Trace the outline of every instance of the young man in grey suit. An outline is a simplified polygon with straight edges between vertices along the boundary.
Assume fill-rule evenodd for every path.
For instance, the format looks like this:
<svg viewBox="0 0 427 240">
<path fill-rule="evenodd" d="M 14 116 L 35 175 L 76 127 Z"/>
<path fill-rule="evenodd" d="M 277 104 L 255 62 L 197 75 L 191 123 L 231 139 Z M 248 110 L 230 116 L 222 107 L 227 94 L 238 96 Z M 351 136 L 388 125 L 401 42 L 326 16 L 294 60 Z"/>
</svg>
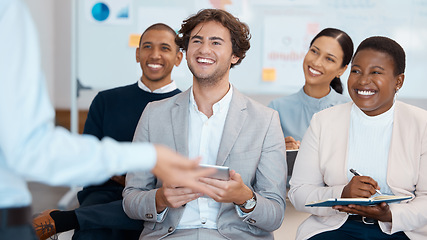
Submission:
<svg viewBox="0 0 427 240">
<path fill-rule="evenodd" d="M 146 107 L 135 132 L 134 141 L 163 144 L 186 156 L 193 157 L 202 156 L 202 163 L 227 166 L 231 169 L 229 180 L 225 181 L 212 178 L 200 178 L 201 182 L 214 193 L 206 196 L 182 186 L 163 184 L 148 172 L 131 173 L 127 175 L 123 206 L 126 213 L 131 218 L 144 220 L 144 229 L 139 239 L 273 239 L 273 231 L 280 227 L 284 216 L 287 172 L 285 152 L 285 144 L 277 112 L 250 99 L 238 92 L 229 82 L 229 70 L 241 62 L 250 46 L 250 36 L 248 27 L 226 11 L 214 9 L 205 9 L 184 21 L 176 40 L 177 44 L 186 52 L 186 57 L 189 68 L 193 74 L 193 86 L 188 90 L 169 99 L 150 104 Z"/>
</svg>

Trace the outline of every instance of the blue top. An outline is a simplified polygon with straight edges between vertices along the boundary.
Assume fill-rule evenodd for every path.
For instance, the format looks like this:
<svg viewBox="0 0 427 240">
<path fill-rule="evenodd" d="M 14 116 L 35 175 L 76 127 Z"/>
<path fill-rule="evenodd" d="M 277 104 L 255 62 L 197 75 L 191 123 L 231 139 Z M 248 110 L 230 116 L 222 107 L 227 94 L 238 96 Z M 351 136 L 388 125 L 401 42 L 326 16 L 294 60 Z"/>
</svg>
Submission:
<svg viewBox="0 0 427 240">
<path fill-rule="evenodd" d="M 54 110 L 49 100 L 44 77 L 41 71 L 38 38 L 33 22 L 25 5 L 20 0 L 0 0 L 0 7 L 0 208 L 20 207 L 31 205 L 31 196 L 25 180 L 35 180 L 49 184 L 60 185 L 85 185 L 104 181 L 113 175 L 122 174 L 131 170 L 136 171 L 147 171 L 155 165 L 156 159 L 156 154 L 154 146 L 148 143 L 118 143 L 110 138 L 104 138 L 101 143 L 96 137 L 89 135 L 82 136 L 70 134 L 67 130 L 54 126 Z"/>
<path fill-rule="evenodd" d="M 319 99 L 308 96 L 304 91 L 302 87 L 297 93 L 276 99 L 269 103 L 269 107 L 275 109 L 279 114 L 284 137 L 292 136 L 296 140 L 301 141 L 310 123 L 312 116 L 316 113 L 322 110 L 338 104 L 349 102 L 349 98 L 337 92 L 331 88 L 330 93 L 324 97 Z"/>
</svg>

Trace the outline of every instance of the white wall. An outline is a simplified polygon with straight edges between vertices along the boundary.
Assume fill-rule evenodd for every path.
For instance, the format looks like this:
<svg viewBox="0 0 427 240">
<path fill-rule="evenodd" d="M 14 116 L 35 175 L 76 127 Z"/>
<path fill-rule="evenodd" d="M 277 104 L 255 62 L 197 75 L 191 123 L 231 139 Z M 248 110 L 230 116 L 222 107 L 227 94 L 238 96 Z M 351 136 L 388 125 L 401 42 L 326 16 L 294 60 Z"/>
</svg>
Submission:
<svg viewBox="0 0 427 240">
<path fill-rule="evenodd" d="M 71 43 L 71 0 L 24 0 L 27 4 L 34 20 L 39 34 L 39 43 L 40 41 L 42 67 L 45 74 L 50 98 L 55 108 L 64 108 L 68 109 L 70 106 L 70 93 L 71 53 L 70 49 Z"/>
<path fill-rule="evenodd" d="M 42 67 L 46 77 L 49 90 L 49 95 L 52 101 L 54 98 L 53 80 L 54 78 L 54 48 L 51 47 L 54 45 L 54 16 L 53 12 L 54 0 L 25 0 L 31 12 L 33 18 L 36 24 L 39 34 L 39 39 L 41 50 L 42 63 Z"/>
<path fill-rule="evenodd" d="M 71 105 L 70 87 L 71 73 L 71 23 L 72 5 L 75 0 L 23 0 L 29 7 L 39 33 L 42 61 L 42 67 L 46 77 L 49 94 L 55 108 L 64 109 L 69 109 Z M 89 106 L 96 92 L 86 91 L 82 91 L 78 103 L 79 109 L 88 109 Z M 427 99 L 400 99 L 415 105 L 427 109 Z M 252 97 L 261 102 L 267 104 L 269 101 L 278 96 L 270 95 L 258 95 L 254 93 Z"/>
<path fill-rule="evenodd" d="M 54 28 L 55 32 L 55 43 L 54 47 L 55 51 L 55 64 L 54 85 L 55 95 L 54 104 L 55 108 L 66 109 L 70 109 L 71 96 L 70 92 L 71 80 L 71 43 L 72 13 L 71 9 L 72 9 L 73 0 L 54 0 L 54 6 L 55 14 L 54 12 L 55 24 Z"/>
</svg>

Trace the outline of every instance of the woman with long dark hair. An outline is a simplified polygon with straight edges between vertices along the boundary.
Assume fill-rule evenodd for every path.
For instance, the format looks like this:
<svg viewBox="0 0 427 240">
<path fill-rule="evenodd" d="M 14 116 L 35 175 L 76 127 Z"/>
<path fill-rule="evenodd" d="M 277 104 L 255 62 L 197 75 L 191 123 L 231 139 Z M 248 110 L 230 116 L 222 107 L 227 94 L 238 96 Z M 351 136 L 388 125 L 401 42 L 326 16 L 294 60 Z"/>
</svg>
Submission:
<svg viewBox="0 0 427 240">
<path fill-rule="evenodd" d="M 345 71 L 353 55 L 353 43 L 350 37 L 344 31 L 333 28 L 326 28 L 317 34 L 312 40 L 308 51 L 304 58 L 303 65 L 305 80 L 305 84 L 300 91 L 294 94 L 273 100 L 268 106 L 279 112 L 283 132 L 285 137 L 286 145 L 286 149 L 298 149 L 303 136 L 308 127 L 313 114 L 329 107 L 350 101 L 348 98 L 342 95 L 343 89 L 340 77 Z"/>
</svg>

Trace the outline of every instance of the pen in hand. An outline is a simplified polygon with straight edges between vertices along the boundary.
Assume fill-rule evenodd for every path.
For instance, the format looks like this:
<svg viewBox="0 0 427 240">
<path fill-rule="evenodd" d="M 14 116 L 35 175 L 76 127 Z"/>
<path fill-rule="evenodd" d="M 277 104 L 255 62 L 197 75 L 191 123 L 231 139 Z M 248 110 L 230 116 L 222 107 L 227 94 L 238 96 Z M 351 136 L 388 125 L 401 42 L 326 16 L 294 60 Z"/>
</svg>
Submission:
<svg viewBox="0 0 427 240">
<path fill-rule="evenodd" d="M 354 169 L 350 169 L 350 172 L 356 176 L 363 176 L 363 175 L 359 173 L 355 170 Z M 374 190 L 379 194 L 382 195 L 382 193 L 377 189 Z"/>
</svg>

